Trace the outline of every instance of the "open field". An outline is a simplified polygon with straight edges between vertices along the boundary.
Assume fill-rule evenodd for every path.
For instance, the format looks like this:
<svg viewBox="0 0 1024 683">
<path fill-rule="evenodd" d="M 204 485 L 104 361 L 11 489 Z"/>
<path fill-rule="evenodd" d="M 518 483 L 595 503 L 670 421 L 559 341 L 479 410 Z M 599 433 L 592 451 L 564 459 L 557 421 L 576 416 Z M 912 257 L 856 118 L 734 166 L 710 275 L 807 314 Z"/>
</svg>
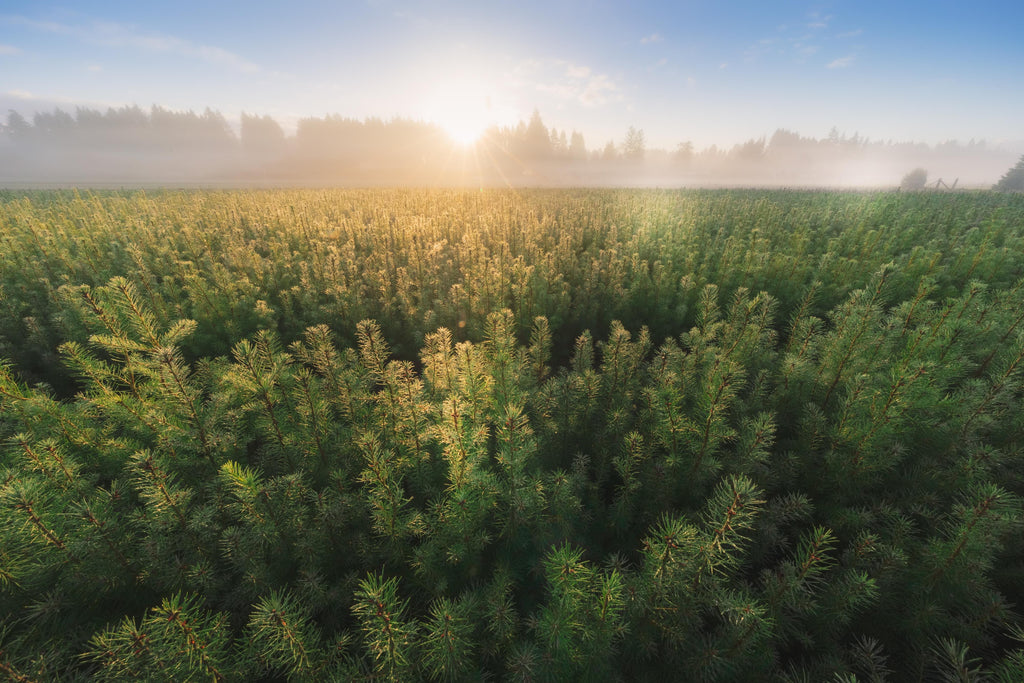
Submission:
<svg viewBox="0 0 1024 683">
<path fill-rule="evenodd" d="M 934 680 L 967 667 L 1024 681 L 1024 626 L 1016 610 L 1024 599 L 1024 409 L 1024 198 L 1021 194 L 594 190 L 285 190 L 242 192 L 0 192 L 0 625 L 0 672 L 16 680 L 418 680 Z"/>
</svg>

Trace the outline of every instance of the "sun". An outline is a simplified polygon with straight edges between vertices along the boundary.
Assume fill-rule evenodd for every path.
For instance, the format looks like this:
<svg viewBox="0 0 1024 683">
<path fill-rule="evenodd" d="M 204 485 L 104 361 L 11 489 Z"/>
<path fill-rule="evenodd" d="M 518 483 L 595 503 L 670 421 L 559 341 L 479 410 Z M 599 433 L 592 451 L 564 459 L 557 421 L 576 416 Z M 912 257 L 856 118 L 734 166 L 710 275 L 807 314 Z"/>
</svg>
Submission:
<svg viewBox="0 0 1024 683">
<path fill-rule="evenodd" d="M 427 118 L 440 126 L 449 137 L 456 143 L 463 146 L 470 146 L 477 142 L 485 132 L 495 121 L 491 98 L 486 84 L 468 79 L 452 79 L 438 84 L 427 108 Z"/>
</svg>

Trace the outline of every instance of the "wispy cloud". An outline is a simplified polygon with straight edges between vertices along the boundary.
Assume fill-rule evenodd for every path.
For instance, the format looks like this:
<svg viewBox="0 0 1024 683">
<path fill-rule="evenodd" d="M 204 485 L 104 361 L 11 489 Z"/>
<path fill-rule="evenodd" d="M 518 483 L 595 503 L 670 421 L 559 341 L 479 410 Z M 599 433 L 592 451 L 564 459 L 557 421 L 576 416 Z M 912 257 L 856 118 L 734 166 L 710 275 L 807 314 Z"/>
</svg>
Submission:
<svg viewBox="0 0 1024 683">
<path fill-rule="evenodd" d="M 653 73 L 661 70 L 669 64 L 669 58 L 663 57 L 656 61 L 647 65 L 644 70 L 648 73 Z"/>
<path fill-rule="evenodd" d="M 640 39 L 641 44 L 649 44 L 658 43 L 663 41 L 663 36 L 658 33 L 653 33 L 649 35 L 644 37 Z"/>
<path fill-rule="evenodd" d="M 817 53 L 820 48 L 818 45 L 808 45 L 798 42 L 793 44 L 793 47 L 799 56 L 805 57 L 809 57 Z"/>
<path fill-rule="evenodd" d="M 591 72 L 589 67 L 570 64 L 567 68 L 566 75 L 571 78 L 582 79 L 589 77 Z"/>
<path fill-rule="evenodd" d="M 537 90 L 553 95 L 561 100 L 575 101 L 584 106 L 591 107 L 603 105 L 616 99 L 615 94 L 619 87 L 607 76 L 602 73 L 581 82 L 557 81 L 537 84 Z"/>
<path fill-rule="evenodd" d="M 822 15 L 816 12 L 809 13 L 808 19 L 807 28 L 814 30 L 827 28 L 833 17 L 832 15 Z"/>
<path fill-rule="evenodd" d="M 134 26 L 111 22 L 94 21 L 79 25 L 34 20 L 23 16 L 9 16 L 1 18 L 3 23 L 18 25 L 49 33 L 72 37 L 87 43 L 107 47 L 126 48 L 156 53 L 167 53 L 203 61 L 246 73 L 257 73 L 263 71 L 258 65 L 234 53 L 219 47 L 197 44 L 182 38 L 144 31 Z"/>
<path fill-rule="evenodd" d="M 590 67 L 560 60 L 526 60 L 518 65 L 514 71 L 516 85 L 538 91 L 552 96 L 567 103 L 572 102 L 587 107 L 595 107 L 622 100 L 622 96 L 618 85 L 608 74 L 594 72 Z"/>
<path fill-rule="evenodd" d="M 847 68 L 849 67 L 855 62 L 855 55 L 849 55 L 834 60 L 826 65 L 827 69 Z"/>
<path fill-rule="evenodd" d="M 744 59 L 747 61 L 758 61 L 763 57 L 778 49 L 775 38 L 763 38 L 747 48 L 744 53 Z"/>
<path fill-rule="evenodd" d="M 84 100 L 80 97 L 74 97 L 56 93 L 40 93 L 23 89 L 11 89 L 0 93 L 0 111 L 5 111 L 9 108 L 15 109 L 24 114 L 28 114 L 34 111 L 51 111 L 56 108 L 61 108 L 65 111 L 71 111 L 78 107 L 87 107 L 97 109 L 126 106 L 125 102 L 101 100 Z"/>
<path fill-rule="evenodd" d="M 836 17 L 811 11 L 802 21 L 777 25 L 775 34 L 760 40 L 747 48 L 744 53 L 744 59 L 749 62 L 756 62 L 768 57 L 787 57 L 798 63 L 807 63 L 836 40 L 853 38 L 862 34 L 862 29 L 858 29 L 835 33 L 829 30 Z M 855 61 L 855 56 L 851 55 L 834 60 L 827 64 L 827 68 L 842 68 L 850 66 Z M 816 58 L 813 63 L 821 64 Z M 846 48 L 837 48 L 849 50 L 849 43 Z"/>
<path fill-rule="evenodd" d="M 10 56 L 13 55 L 17 55 L 21 53 L 21 49 L 11 45 L 4 44 L 0 44 L 0 55 Z"/>
</svg>

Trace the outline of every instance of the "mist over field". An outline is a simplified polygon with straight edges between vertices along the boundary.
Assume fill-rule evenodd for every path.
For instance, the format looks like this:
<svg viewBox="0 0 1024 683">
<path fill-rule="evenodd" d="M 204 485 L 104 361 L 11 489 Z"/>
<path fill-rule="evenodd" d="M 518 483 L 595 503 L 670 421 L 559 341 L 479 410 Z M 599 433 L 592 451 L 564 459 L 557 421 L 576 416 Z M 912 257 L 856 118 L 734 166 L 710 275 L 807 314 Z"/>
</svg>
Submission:
<svg viewBox="0 0 1024 683">
<path fill-rule="evenodd" d="M 643 130 L 631 127 L 619 138 L 596 144 L 577 131 L 547 127 L 539 112 L 513 126 L 491 126 L 469 141 L 460 142 L 438 124 L 409 119 L 354 119 L 335 116 L 302 118 L 290 134 L 272 117 L 243 114 L 237 123 L 208 108 L 200 114 L 154 106 L 147 111 L 135 106 L 98 110 L 79 107 L 72 114 L 59 108 L 27 117 L 12 109 L 0 131 L 0 184 L 6 187 L 191 185 L 268 186 L 327 185 L 350 186 L 615 186 L 716 187 L 723 186 L 869 188 L 896 187 L 911 169 L 926 170 L 926 188 L 990 187 L 1021 153 L 1024 145 L 950 141 L 939 145 L 875 140 L 833 129 L 826 138 L 807 137 L 786 129 L 730 146 L 699 148 L 687 140 L 670 149 L 648 147 Z"/>
<path fill-rule="evenodd" d="M 990 188 L 1024 153 L 1020 114 L 1024 107 L 1024 60 L 1018 27 L 1024 24 L 1024 5 L 1009 3 L 860 2 L 722 3 L 695 1 L 470 3 L 463 0 L 367 0 L 347 3 L 295 0 L 286 4 L 223 2 L 129 3 L 8 0 L 0 11 L 0 186 L 435 186 L 468 187 L 588 186 L 895 188 L 913 171 L 922 188 Z"/>
</svg>

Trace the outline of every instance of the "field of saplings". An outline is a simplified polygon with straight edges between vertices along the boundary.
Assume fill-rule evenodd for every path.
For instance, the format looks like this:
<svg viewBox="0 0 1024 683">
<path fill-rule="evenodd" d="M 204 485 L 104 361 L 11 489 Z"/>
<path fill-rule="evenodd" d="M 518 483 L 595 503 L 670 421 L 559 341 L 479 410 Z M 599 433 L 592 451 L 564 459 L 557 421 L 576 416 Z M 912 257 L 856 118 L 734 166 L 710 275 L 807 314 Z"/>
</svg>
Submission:
<svg viewBox="0 0 1024 683">
<path fill-rule="evenodd" d="M 16 681 L 583 681 L 1024 681 L 1024 198 L 1021 194 L 581 190 L 575 191 L 297 190 L 245 192 L 0 192 L 0 678 Z"/>
</svg>

